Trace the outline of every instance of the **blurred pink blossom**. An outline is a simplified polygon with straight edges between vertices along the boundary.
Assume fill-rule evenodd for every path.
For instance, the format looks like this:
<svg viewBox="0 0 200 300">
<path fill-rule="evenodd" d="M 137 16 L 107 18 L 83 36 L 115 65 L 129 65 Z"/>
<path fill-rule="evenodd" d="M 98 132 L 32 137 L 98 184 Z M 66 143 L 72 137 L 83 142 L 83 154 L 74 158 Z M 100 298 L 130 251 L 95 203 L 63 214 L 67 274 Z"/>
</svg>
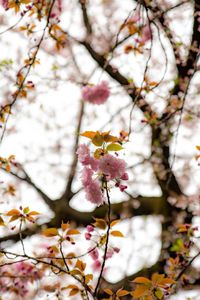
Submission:
<svg viewBox="0 0 200 300">
<path fill-rule="evenodd" d="M 60 15 L 62 11 L 62 0 L 56 0 L 54 3 L 51 13 L 50 17 L 53 18 L 58 18 Z"/>
<path fill-rule="evenodd" d="M 126 172 L 119 178 L 122 180 L 128 180 L 129 178 L 128 173 Z"/>
<path fill-rule="evenodd" d="M 94 231 L 94 227 L 91 225 L 87 225 L 86 229 L 87 229 L 88 232 L 93 232 Z"/>
<path fill-rule="evenodd" d="M 99 271 L 101 268 L 101 262 L 99 260 L 95 260 L 93 264 L 92 265 L 92 269 L 95 271 Z"/>
<path fill-rule="evenodd" d="M 85 234 L 85 238 L 86 240 L 90 240 L 92 235 L 90 233 L 86 232 Z"/>
<path fill-rule="evenodd" d="M 106 81 L 102 81 L 100 84 L 92 86 L 90 85 L 88 85 L 82 88 L 82 96 L 84 100 L 93 104 L 97 104 L 98 105 L 102 104 L 106 102 L 110 94 L 109 88 L 107 83 Z"/>
<path fill-rule="evenodd" d="M 149 41 L 150 39 L 151 41 L 152 36 L 151 29 L 149 25 L 145 25 L 142 29 L 140 42 L 143 43 L 145 43 Z"/>
<path fill-rule="evenodd" d="M 0 0 L 0 3 L 6 11 L 8 8 L 8 0 Z"/>
<path fill-rule="evenodd" d="M 93 260 L 97 260 L 99 256 L 99 253 L 97 249 L 93 249 L 91 252 L 91 249 L 88 249 L 89 253 Z"/>
</svg>

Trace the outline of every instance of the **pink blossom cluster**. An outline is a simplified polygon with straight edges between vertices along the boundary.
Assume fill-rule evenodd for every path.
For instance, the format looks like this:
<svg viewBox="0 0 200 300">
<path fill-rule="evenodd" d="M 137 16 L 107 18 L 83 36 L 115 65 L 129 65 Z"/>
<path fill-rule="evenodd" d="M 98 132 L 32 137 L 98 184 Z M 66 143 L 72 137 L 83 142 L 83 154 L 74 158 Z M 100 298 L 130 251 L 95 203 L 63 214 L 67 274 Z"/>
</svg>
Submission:
<svg viewBox="0 0 200 300">
<path fill-rule="evenodd" d="M 110 94 L 108 83 L 106 81 L 102 81 L 102 82 L 96 85 L 87 85 L 82 88 L 82 96 L 84 100 L 93 104 L 101 105 L 102 104 L 106 102 Z"/>
<path fill-rule="evenodd" d="M 32 282 L 41 278 L 41 272 L 36 269 L 33 265 L 27 262 L 22 261 L 16 263 L 9 266 L 4 265 L 6 266 L 1 267 L 0 277 L 2 277 L 0 280 L 0 291 L 5 293 L 6 292 L 12 292 L 16 293 L 22 297 L 26 296 L 27 295 L 29 291 L 28 287 L 28 283 Z M 7 275 L 10 274 L 10 279 Z"/>
<path fill-rule="evenodd" d="M 89 248 L 88 251 L 89 254 L 93 260 L 93 262 L 92 267 L 94 271 L 98 271 L 101 267 L 101 261 L 99 260 L 100 256 L 99 251 L 97 247 L 92 247 L 94 248 Z M 109 247 L 106 254 L 106 259 L 107 259 L 111 258 L 114 254 L 115 253 L 119 253 L 120 249 L 117 247 Z M 86 228 L 87 232 L 86 231 L 85 236 L 86 240 L 90 240 L 94 231 L 94 227 L 92 225 L 88 225 Z"/>
<path fill-rule="evenodd" d="M 114 180 L 115 182 L 115 186 L 119 188 L 123 192 L 128 186 L 121 184 L 121 180 L 128 180 L 128 175 L 126 172 L 126 164 L 124 160 L 110 154 L 105 154 L 99 159 L 94 158 L 90 155 L 90 151 L 87 145 L 81 144 L 78 148 L 77 152 L 79 161 L 83 164 L 82 177 L 81 175 L 83 187 L 86 193 L 86 199 L 92 203 L 101 206 L 104 202 L 104 197 L 101 179 L 103 178 L 107 181 Z"/>
</svg>

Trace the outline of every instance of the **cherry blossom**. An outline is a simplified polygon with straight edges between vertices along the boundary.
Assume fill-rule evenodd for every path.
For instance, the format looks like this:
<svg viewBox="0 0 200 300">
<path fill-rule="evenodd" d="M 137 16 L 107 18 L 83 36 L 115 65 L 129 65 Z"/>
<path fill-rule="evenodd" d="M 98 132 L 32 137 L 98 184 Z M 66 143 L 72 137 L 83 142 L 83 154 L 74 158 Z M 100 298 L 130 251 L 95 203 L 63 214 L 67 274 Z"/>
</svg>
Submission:
<svg viewBox="0 0 200 300">
<path fill-rule="evenodd" d="M 100 160 L 99 165 L 99 169 L 103 174 L 107 175 L 109 179 L 114 179 L 119 178 L 124 175 L 126 166 L 126 164 L 124 160 L 116 157 L 110 154 L 105 154 Z"/>
<path fill-rule="evenodd" d="M 96 171 L 98 168 L 98 160 L 90 156 L 90 152 L 88 146 L 84 144 L 80 144 L 76 153 L 78 154 L 78 158 L 81 163 L 86 166 L 86 165 L 90 165 L 92 169 L 92 170 Z"/>
<path fill-rule="evenodd" d="M 102 104 L 106 102 L 110 94 L 109 87 L 106 81 L 102 81 L 100 84 L 96 85 L 88 85 L 82 88 L 82 96 L 84 100 L 93 104 L 101 105 Z"/>
<path fill-rule="evenodd" d="M 104 197 L 101 188 L 100 183 L 97 178 L 96 180 L 91 180 L 90 184 L 86 186 L 85 190 L 86 194 L 86 199 L 92 203 L 97 205 L 98 206 L 102 205 L 104 201 Z"/>
</svg>

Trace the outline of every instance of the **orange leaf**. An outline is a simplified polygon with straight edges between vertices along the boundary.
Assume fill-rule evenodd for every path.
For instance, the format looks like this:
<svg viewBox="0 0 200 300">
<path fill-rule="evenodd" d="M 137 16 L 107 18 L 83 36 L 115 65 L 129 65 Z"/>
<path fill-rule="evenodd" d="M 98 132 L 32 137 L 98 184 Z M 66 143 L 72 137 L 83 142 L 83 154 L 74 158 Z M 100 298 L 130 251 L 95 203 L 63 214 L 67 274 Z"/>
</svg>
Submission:
<svg viewBox="0 0 200 300">
<path fill-rule="evenodd" d="M 127 295 L 130 293 L 128 291 L 121 289 L 119 290 L 118 290 L 116 294 L 118 297 L 122 297 Z"/>
<path fill-rule="evenodd" d="M 152 282 L 147 278 L 143 277 L 138 277 L 136 278 L 131 282 L 137 283 L 146 284 L 148 284 Z"/>
<path fill-rule="evenodd" d="M 93 279 L 93 275 L 91 274 L 89 274 L 85 276 L 85 283 L 88 284 L 88 282 L 92 280 Z"/>
<path fill-rule="evenodd" d="M 111 228 L 120 222 L 120 220 L 118 218 L 117 220 L 113 220 L 110 225 Z"/>
<path fill-rule="evenodd" d="M 75 266 L 77 268 L 81 271 L 84 271 L 86 267 L 86 263 L 85 263 L 82 261 L 78 259 Z"/>
<path fill-rule="evenodd" d="M 29 212 L 29 215 L 39 215 L 40 213 L 36 211 L 33 211 Z"/>
<path fill-rule="evenodd" d="M 90 139 L 93 139 L 96 134 L 96 132 L 92 131 L 86 131 L 82 133 L 79 135 L 86 137 Z"/>
<path fill-rule="evenodd" d="M 62 223 L 61 226 L 62 230 L 64 231 L 69 228 L 70 224 L 68 223 Z"/>
<path fill-rule="evenodd" d="M 7 216 L 20 215 L 20 211 L 16 209 L 13 209 L 9 211 L 8 212 L 6 215 Z"/>
<path fill-rule="evenodd" d="M 124 237 L 124 235 L 119 231 L 112 231 L 111 234 L 112 236 L 119 237 Z"/>
<path fill-rule="evenodd" d="M 79 291 L 78 287 L 77 289 L 72 289 L 69 294 L 69 296 L 71 296 L 76 295 Z"/>
<path fill-rule="evenodd" d="M 48 228 L 44 230 L 43 230 L 42 234 L 46 236 L 47 237 L 51 237 L 59 235 L 58 230 L 57 228 Z"/>
<path fill-rule="evenodd" d="M 5 226 L 5 224 L 3 219 L 0 215 L 0 226 Z"/>
<path fill-rule="evenodd" d="M 108 289 L 104 289 L 104 292 L 109 295 L 112 296 L 113 294 L 112 290 Z"/>
<path fill-rule="evenodd" d="M 20 216 L 18 215 L 13 215 L 9 220 L 9 222 L 12 222 L 20 218 Z"/>
<path fill-rule="evenodd" d="M 80 234 L 80 232 L 76 229 L 70 229 L 67 231 L 67 235 L 73 235 Z"/>
<path fill-rule="evenodd" d="M 133 293 L 132 292 L 133 297 L 138 298 L 142 297 L 148 294 L 149 290 L 147 286 L 143 285 L 138 285 L 140 286 L 137 286 Z"/>
<path fill-rule="evenodd" d="M 92 224 L 96 227 L 97 227 L 101 229 L 106 229 L 107 225 L 106 221 L 103 219 L 95 218 L 95 223 Z"/>
<path fill-rule="evenodd" d="M 71 284 L 63 288 L 62 287 L 62 291 L 64 289 L 78 289 L 78 286 Z"/>
<path fill-rule="evenodd" d="M 101 147 L 104 141 L 104 139 L 102 135 L 101 135 L 98 131 L 92 139 L 92 142 L 94 145 L 99 147 L 100 145 Z"/>
<path fill-rule="evenodd" d="M 170 285 L 175 283 L 177 282 L 170 278 L 165 278 L 163 279 L 159 282 L 159 286 L 161 284 L 165 286 L 166 285 Z"/>
</svg>

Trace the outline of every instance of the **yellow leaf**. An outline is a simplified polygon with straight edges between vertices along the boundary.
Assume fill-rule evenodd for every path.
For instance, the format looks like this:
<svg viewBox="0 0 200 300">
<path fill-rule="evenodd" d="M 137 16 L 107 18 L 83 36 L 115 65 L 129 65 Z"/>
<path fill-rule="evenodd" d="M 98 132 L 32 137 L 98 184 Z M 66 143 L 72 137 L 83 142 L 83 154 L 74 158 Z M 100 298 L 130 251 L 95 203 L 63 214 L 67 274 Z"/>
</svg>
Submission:
<svg viewBox="0 0 200 300">
<path fill-rule="evenodd" d="M 101 236 L 99 241 L 99 245 L 101 245 L 101 246 L 105 244 L 107 239 L 107 234 L 106 234 L 102 236 Z"/>
<path fill-rule="evenodd" d="M 124 235 L 119 231 L 112 231 L 111 234 L 112 236 L 119 237 L 124 237 Z"/>
<path fill-rule="evenodd" d="M 46 236 L 47 237 L 51 237 L 59 235 L 58 229 L 56 228 L 48 228 L 44 230 L 43 230 L 42 234 Z"/>
<path fill-rule="evenodd" d="M 200 151 L 200 145 L 199 147 L 197 144 L 196 149 Z"/>
<path fill-rule="evenodd" d="M 108 151 L 119 151 L 123 149 L 124 149 L 121 145 L 113 143 L 112 143 L 108 145 L 106 149 Z"/>
<path fill-rule="evenodd" d="M 106 151 L 101 148 L 97 148 L 94 153 L 94 157 L 97 159 L 98 159 L 104 155 L 104 154 L 108 152 Z"/>
<path fill-rule="evenodd" d="M 29 213 L 29 209 L 30 211 L 29 207 L 25 207 L 23 210 L 24 215 L 25 214 Z"/>
</svg>

